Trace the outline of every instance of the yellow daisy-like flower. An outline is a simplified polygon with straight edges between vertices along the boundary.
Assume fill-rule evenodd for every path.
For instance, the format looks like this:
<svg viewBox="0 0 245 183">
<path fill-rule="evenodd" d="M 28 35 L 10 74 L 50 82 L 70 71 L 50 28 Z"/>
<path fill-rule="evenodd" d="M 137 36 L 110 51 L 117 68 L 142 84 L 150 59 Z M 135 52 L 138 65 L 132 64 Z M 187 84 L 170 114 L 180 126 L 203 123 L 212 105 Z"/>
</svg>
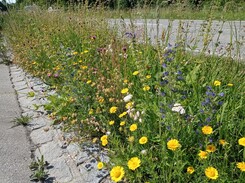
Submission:
<svg viewBox="0 0 245 183">
<path fill-rule="evenodd" d="M 181 145 L 177 139 L 172 139 L 168 141 L 167 144 L 167 148 L 170 150 L 174 151 L 178 149 L 180 146 L 181 148 Z"/>
<path fill-rule="evenodd" d="M 150 90 L 150 86 L 146 85 L 148 86 L 144 86 L 143 89 L 145 91 L 149 91 Z"/>
<path fill-rule="evenodd" d="M 129 169 L 133 170 L 137 169 L 140 165 L 141 161 L 138 157 L 134 157 L 130 159 L 127 164 Z"/>
<path fill-rule="evenodd" d="M 200 158 L 201 159 L 207 159 L 208 155 L 208 152 L 200 150 L 200 153 L 199 151 L 198 155 Z"/>
<path fill-rule="evenodd" d="M 232 87 L 234 85 L 232 83 L 228 83 L 227 86 Z"/>
<path fill-rule="evenodd" d="M 221 82 L 217 80 L 215 80 L 213 84 L 215 85 L 213 86 L 220 86 L 221 84 Z"/>
<path fill-rule="evenodd" d="M 120 126 L 123 126 L 127 123 L 125 121 L 121 121 L 120 124 Z"/>
<path fill-rule="evenodd" d="M 108 140 L 106 139 L 104 140 L 102 140 L 102 146 L 106 146 L 108 144 Z"/>
<path fill-rule="evenodd" d="M 121 93 L 124 94 L 128 93 L 128 88 L 125 88 L 121 90 Z"/>
<path fill-rule="evenodd" d="M 210 153 L 211 152 L 215 152 L 216 151 L 216 147 L 213 145 L 207 145 L 206 150 L 206 151 Z"/>
<path fill-rule="evenodd" d="M 132 124 L 130 127 L 130 131 L 132 131 L 132 132 L 136 130 L 137 130 L 137 124 Z"/>
<path fill-rule="evenodd" d="M 109 112 L 112 113 L 116 113 L 117 109 L 118 108 L 114 106 L 110 108 Z"/>
<path fill-rule="evenodd" d="M 104 166 L 103 162 L 98 162 L 97 167 L 100 171 Z"/>
<path fill-rule="evenodd" d="M 104 98 L 102 97 L 101 97 L 98 99 L 99 103 L 103 103 L 104 102 Z"/>
<path fill-rule="evenodd" d="M 111 120 L 113 121 L 109 121 L 109 125 L 114 125 L 115 121 Z"/>
<path fill-rule="evenodd" d="M 229 143 L 224 140 L 225 139 L 220 139 L 219 142 L 220 145 L 224 146 L 228 144 Z"/>
<path fill-rule="evenodd" d="M 196 171 L 195 170 L 193 166 L 189 166 L 188 168 L 187 166 L 187 172 L 188 174 L 192 174 Z"/>
<path fill-rule="evenodd" d="M 88 68 L 87 66 L 82 66 L 80 67 L 84 70 Z"/>
<path fill-rule="evenodd" d="M 71 54 L 76 55 L 78 54 L 78 52 L 74 52 Z"/>
<path fill-rule="evenodd" d="M 235 165 L 237 165 L 237 169 L 238 167 L 243 173 L 245 170 L 245 162 L 239 162 Z"/>
<path fill-rule="evenodd" d="M 239 145 L 244 146 L 245 146 L 245 137 L 243 137 L 238 140 Z"/>
<path fill-rule="evenodd" d="M 213 133 L 213 130 L 211 126 L 206 126 L 202 127 L 202 133 L 206 135 L 209 135 Z"/>
<path fill-rule="evenodd" d="M 93 109 L 90 109 L 89 111 L 89 115 L 93 114 Z"/>
<path fill-rule="evenodd" d="M 133 74 L 135 76 L 139 74 L 139 71 L 134 71 Z"/>
<path fill-rule="evenodd" d="M 110 176 L 112 180 L 112 181 L 117 182 L 121 181 L 124 176 L 125 172 L 124 173 L 124 168 L 120 166 L 115 166 L 115 168 L 114 166 L 110 172 Z"/>
<path fill-rule="evenodd" d="M 124 117 L 127 113 L 128 112 L 124 112 L 120 114 L 119 117 L 120 118 Z"/>
<path fill-rule="evenodd" d="M 149 79 L 151 78 L 151 75 L 146 75 L 146 78 Z"/>
<path fill-rule="evenodd" d="M 127 82 L 128 84 L 128 80 L 126 78 L 123 82 L 126 84 Z"/>
<path fill-rule="evenodd" d="M 208 179 L 216 180 L 218 177 L 218 173 L 217 169 L 216 169 L 213 167 L 209 167 L 205 169 L 205 173 L 206 177 L 210 178 Z"/>
<path fill-rule="evenodd" d="M 132 102 L 128 102 L 125 107 L 127 109 L 129 109 L 133 107 L 133 103 Z"/>
<path fill-rule="evenodd" d="M 146 144 L 148 142 L 148 138 L 144 136 L 140 138 L 139 141 L 140 144 Z"/>
<path fill-rule="evenodd" d="M 108 138 L 108 136 L 107 135 L 103 135 L 100 139 L 101 141 L 109 139 Z"/>
</svg>

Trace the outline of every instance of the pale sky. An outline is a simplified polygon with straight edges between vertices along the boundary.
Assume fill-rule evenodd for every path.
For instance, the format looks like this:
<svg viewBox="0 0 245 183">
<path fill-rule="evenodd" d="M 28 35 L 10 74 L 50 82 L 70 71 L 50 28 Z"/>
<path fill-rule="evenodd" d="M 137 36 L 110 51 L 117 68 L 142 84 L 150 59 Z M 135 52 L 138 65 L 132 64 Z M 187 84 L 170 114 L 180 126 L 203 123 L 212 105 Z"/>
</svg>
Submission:
<svg viewBox="0 0 245 183">
<path fill-rule="evenodd" d="M 15 0 L 6 0 L 7 3 L 15 3 L 17 1 Z M 1 1 L 3 0 L 0 0 Z"/>
</svg>

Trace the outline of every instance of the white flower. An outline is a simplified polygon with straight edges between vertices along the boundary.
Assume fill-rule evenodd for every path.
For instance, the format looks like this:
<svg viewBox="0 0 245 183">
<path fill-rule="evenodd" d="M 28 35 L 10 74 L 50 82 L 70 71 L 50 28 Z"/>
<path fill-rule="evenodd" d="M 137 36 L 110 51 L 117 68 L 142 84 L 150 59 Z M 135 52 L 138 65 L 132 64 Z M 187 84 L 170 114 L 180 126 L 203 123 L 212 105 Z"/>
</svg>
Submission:
<svg viewBox="0 0 245 183">
<path fill-rule="evenodd" d="M 142 123 L 142 118 L 139 118 L 139 122 Z"/>
<path fill-rule="evenodd" d="M 128 102 L 132 99 L 133 95 L 129 94 L 123 98 L 124 102 Z"/>
<path fill-rule="evenodd" d="M 107 131 L 106 134 L 107 135 L 109 136 L 111 133 L 110 131 Z"/>
<path fill-rule="evenodd" d="M 172 109 L 173 112 L 177 112 L 181 114 L 185 114 L 185 109 L 180 105 L 182 104 L 176 103 L 175 103 Z"/>
<path fill-rule="evenodd" d="M 147 150 L 142 150 L 141 153 L 142 155 L 146 155 L 147 154 Z"/>
</svg>

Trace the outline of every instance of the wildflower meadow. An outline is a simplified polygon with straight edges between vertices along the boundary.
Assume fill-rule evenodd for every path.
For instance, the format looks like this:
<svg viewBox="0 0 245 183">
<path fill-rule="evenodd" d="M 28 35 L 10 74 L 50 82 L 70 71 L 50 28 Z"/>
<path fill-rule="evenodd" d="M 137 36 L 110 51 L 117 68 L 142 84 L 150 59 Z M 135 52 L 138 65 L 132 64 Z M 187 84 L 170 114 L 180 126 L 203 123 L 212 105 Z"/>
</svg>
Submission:
<svg viewBox="0 0 245 183">
<path fill-rule="evenodd" d="M 238 61 L 228 57 L 219 57 L 215 55 L 195 54 L 186 51 L 181 40 L 177 40 L 175 44 L 168 44 L 166 36 L 159 40 L 160 44 L 154 45 L 137 41 L 138 37 L 132 32 L 124 32 L 118 28 L 111 29 L 109 23 L 103 16 L 104 10 L 82 8 L 75 11 L 65 11 L 61 10 L 48 13 L 44 10 L 33 12 L 13 11 L 9 16 L 5 16 L 3 30 L 9 41 L 14 53 L 14 62 L 36 77 L 40 78 L 55 91 L 54 95 L 49 96 L 49 104 L 44 106 L 55 124 L 63 124 L 63 130 L 74 132 L 78 142 L 88 141 L 101 145 L 108 154 L 111 159 L 107 162 L 98 159 L 98 170 L 107 169 L 110 173 L 110 179 L 114 182 L 143 183 L 177 183 L 184 182 L 203 183 L 207 182 L 242 183 L 245 179 L 245 66 L 243 61 Z"/>
</svg>

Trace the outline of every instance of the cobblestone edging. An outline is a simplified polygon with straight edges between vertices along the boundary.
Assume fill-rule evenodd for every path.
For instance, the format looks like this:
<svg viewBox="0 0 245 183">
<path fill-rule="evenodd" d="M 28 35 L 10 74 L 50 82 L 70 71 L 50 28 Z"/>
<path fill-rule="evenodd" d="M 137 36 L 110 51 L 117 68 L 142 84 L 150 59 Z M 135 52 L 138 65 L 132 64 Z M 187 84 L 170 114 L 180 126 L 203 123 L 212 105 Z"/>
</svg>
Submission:
<svg viewBox="0 0 245 183">
<path fill-rule="evenodd" d="M 49 180 L 45 182 L 70 183 L 107 183 L 111 182 L 109 179 L 109 172 L 106 170 L 97 170 L 97 160 L 99 159 L 104 162 L 110 161 L 106 154 L 99 145 L 88 143 L 81 144 L 75 143 L 69 143 L 69 138 L 71 138 L 72 134 L 62 132 L 59 125 L 52 125 L 52 120 L 47 117 L 47 113 L 44 109 L 43 104 L 48 103 L 47 96 L 55 94 L 55 91 L 48 90 L 48 86 L 39 79 L 31 76 L 15 65 L 10 65 L 10 74 L 12 82 L 17 94 L 17 98 L 22 111 L 22 116 L 31 116 L 31 121 L 27 127 L 30 134 L 30 139 L 33 145 L 33 154 L 35 158 L 40 158 L 42 154 L 45 160 L 49 163 L 52 168 L 48 169 Z M 35 94 L 30 96 L 30 92 Z"/>
</svg>

